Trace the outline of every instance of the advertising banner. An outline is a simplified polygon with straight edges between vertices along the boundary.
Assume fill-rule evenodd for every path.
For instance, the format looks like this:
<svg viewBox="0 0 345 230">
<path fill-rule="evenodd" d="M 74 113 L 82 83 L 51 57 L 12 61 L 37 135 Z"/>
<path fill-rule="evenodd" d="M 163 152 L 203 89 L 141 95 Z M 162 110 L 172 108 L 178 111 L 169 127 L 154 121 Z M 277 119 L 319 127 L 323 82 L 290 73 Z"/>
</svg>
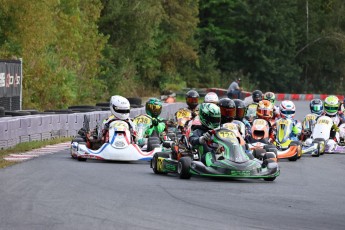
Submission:
<svg viewBox="0 0 345 230">
<path fill-rule="evenodd" d="M 21 70 L 22 70 L 21 66 L 21 62 L 16 60 L 0 60 L 0 98 L 3 97 L 9 97 L 20 96 L 21 90 L 21 79 L 22 75 Z"/>
</svg>

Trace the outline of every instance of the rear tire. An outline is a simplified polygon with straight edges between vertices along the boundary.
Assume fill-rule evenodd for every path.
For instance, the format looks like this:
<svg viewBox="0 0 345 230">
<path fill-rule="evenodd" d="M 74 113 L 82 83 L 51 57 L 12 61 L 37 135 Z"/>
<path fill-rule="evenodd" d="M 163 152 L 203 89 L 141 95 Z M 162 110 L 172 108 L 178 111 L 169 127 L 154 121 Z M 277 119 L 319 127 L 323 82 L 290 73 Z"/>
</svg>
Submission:
<svg viewBox="0 0 345 230">
<path fill-rule="evenodd" d="M 190 157 L 183 157 L 179 160 L 178 164 L 178 168 L 177 170 L 180 178 L 183 179 L 190 179 L 191 177 L 190 169 L 191 163 L 192 161 Z"/>
<path fill-rule="evenodd" d="M 312 157 L 319 157 L 320 155 L 320 142 L 319 141 L 315 141 L 315 139 L 312 143 L 314 144 L 315 142 L 317 145 L 317 154 L 313 154 Z"/>
</svg>

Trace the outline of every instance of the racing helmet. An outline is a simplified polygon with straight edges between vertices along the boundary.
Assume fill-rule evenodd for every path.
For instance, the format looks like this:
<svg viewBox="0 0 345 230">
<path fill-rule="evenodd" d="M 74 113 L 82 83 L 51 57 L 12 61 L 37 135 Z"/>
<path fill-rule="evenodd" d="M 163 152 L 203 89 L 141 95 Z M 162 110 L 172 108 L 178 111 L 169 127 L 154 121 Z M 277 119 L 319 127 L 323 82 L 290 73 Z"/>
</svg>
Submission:
<svg viewBox="0 0 345 230">
<path fill-rule="evenodd" d="M 194 109 L 198 106 L 198 101 L 200 96 L 199 95 L 197 91 L 193 90 L 189 90 L 186 94 L 186 104 L 187 104 L 189 108 L 193 110 Z"/>
<path fill-rule="evenodd" d="M 319 115 L 321 115 L 323 111 L 323 107 L 324 108 L 322 100 L 318 99 L 314 99 L 310 101 L 310 109 L 311 113 Z"/>
<path fill-rule="evenodd" d="M 276 99 L 276 97 L 274 93 L 272 92 L 267 92 L 265 93 L 263 98 L 266 100 L 269 100 L 274 106 Z"/>
<path fill-rule="evenodd" d="M 220 125 L 221 117 L 220 110 L 219 106 L 216 105 L 212 103 L 203 103 L 200 105 L 199 112 L 199 116 L 201 124 L 209 129 L 215 129 L 219 127 Z"/>
<path fill-rule="evenodd" d="M 242 121 L 245 115 L 246 111 L 246 106 L 243 100 L 239 99 L 233 99 L 234 102 L 236 107 L 236 113 L 235 120 L 239 120 Z"/>
<path fill-rule="evenodd" d="M 285 101 L 282 101 L 279 107 L 281 117 L 284 118 L 293 118 L 295 114 L 295 105 L 292 101 L 288 100 L 283 100 Z"/>
<path fill-rule="evenodd" d="M 219 103 L 219 99 L 217 94 L 213 92 L 210 92 L 206 94 L 204 99 L 204 103 L 212 103 L 217 104 Z"/>
<path fill-rule="evenodd" d="M 221 122 L 224 123 L 230 122 L 235 118 L 236 114 L 236 106 L 234 101 L 228 98 L 223 98 L 219 100 L 219 104 L 221 115 Z"/>
<path fill-rule="evenodd" d="M 263 100 L 258 103 L 258 104 L 256 113 L 257 117 L 262 119 L 269 120 L 273 118 L 273 113 L 274 107 L 272 103 L 268 100 Z"/>
<path fill-rule="evenodd" d="M 340 103 L 338 97 L 334 95 L 327 96 L 324 102 L 324 109 L 326 114 L 332 116 L 336 115 L 338 111 Z"/>
<path fill-rule="evenodd" d="M 257 103 L 262 100 L 263 96 L 263 95 L 262 91 L 258 90 L 254 90 L 252 93 L 252 98 L 254 103 L 255 102 Z"/>
<path fill-rule="evenodd" d="M 125 120 L 129 118 L 130 110 L 130 103 L 127 98 L 117 95 L 115 95 L 111 97 L 110 102 L 110 110 L 113 115 L 117 118 L 123 120 Z"/>
<path fill-rule="evenodd" d="M 145 107 L 146 113 L 150 116 L 155 118 L 159 116 L 161 114 L 162 108 L 162 103 L 159 99 L 155 98 L 151 98 L 146 102 Z"/>
</svg>

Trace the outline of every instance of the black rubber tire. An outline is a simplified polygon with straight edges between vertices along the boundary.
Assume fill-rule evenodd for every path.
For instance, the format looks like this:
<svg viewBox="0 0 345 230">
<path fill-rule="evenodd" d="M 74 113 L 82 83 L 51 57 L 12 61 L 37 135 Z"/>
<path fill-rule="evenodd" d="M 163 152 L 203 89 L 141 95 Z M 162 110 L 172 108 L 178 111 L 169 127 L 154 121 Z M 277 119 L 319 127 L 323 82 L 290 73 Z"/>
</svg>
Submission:
<svg viewBox="0 0 345 230">
<path fill-rule="evenodd" d="M 313 153 L 312 157 L 319 157 L 320 155 L 320 142 L 319 141 L 315 141 L 315 140 L 311 143 L 316 143 L 317 145 L 317 154 L 316 155 L 314 154 Z"/>
<path fill-rule="evenodd" d="M 324 139 L 322 138 L 317 138 L 315 139 L 314 140 L 314 141 L 323 142 L 325 147 L 326 143 Z M 325 151 L 321 151 L 323 152 L 320 152 L 320 155 L 322 155 L 326 152 Z M 325 148 L 323 149 L 325 150 Z"/>
<path fill-rule="evenodd" d="M 99 102 L 101 103 L 96 103 L 96 106 L 101 107 L 107 107 L 109 110 L 110 106 L 110 103 L 108 102 Z"/>
<path fill-rule="evenodd" d="M 261 160 L 263 159 L 264 155 L 266 152 L 266 150 L 264 149 L 254 149 L 253 154 L 254 157 Z"/>
<path fill-rule="evenodd" d="M 270 152 L 266 152 L 263 158 L 265 160 L 272 159 L 276 159 L 276 157 L 275 153 Z"/>
<path fill-rule="evenodd" d="M 24 116 L 31 115 L 31 114 L 30 112 L 16 111 L 5 111 L 5 115 L 18 116 Z"/>
<path fill-rule="evenodd" d="M 298 154 L 297 152 L 295 155 L 287 159 L 290 161 L 297 161 L 299 159 Z M 299 146 L 299 144 L 294 141 L 292 142 L 291 142 L 290 146 Z"/>
<path fill-rule="evenodd" d="M 189 157 L 182 157 L 178 162 L 178 169 L 177 169 L 180 179 L 190 179 L 192 175 L 191 176 L 190 170 L 192 159 Z"/>
<path fill-rule="evenodd" d="M 72 110 L 69 109 L 65 110 L 46 110 L 43 112 L 47 113 L 51 113 L 53 112 L 55 114 L 67 114 L 76 113 Z"/>
<path fill-rule="evenodd" d="M 130 103 L 131 107 L 133 105 L 142 105 L 142 99 L 141 98 L 133 97 L 129 97 L 131 98 L 127 98 Z"/>
<path fill-rule="evenodd" d="M 158 160 L 157 162 L 158 157 L 169 158 L 169 154 L 167 153 L 162 152 L 159 152 L 155 153 L 151 161 L 151 167 L 154 173 L 157 174 L 166 174 L 168 173 L 158 171 L 157 166 L 157 164 Z"/>
<path fill-rule="evenodd" d="M 77 109 L 75 110 L 80 109 L 95 109 L 96 107 L 97 106 L 87 105 L 77 105 L 73 106 L 69 106 L 68 109 Z"/>
<path fill-rule="evenodd" d="M 4 107 L 0 107 L 0 117 L 6 116 L 5 115 L 5 108 Z"/>
</svg>

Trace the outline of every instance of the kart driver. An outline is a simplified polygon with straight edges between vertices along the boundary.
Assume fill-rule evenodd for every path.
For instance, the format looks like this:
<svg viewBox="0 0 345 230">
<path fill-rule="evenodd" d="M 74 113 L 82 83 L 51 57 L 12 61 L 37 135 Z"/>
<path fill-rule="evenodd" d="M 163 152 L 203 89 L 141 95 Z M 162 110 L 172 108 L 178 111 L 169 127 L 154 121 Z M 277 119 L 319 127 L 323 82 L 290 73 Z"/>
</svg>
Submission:
<svg viewBox="0 0 345 230">
<path fill-rule="evenodd" d="M 78 134 L 85 138 L 87 143 L 87 147 L 94 150 L 99 148 L 103 144 L 109 141 L 109 126 L 112 121 L 119 120 L 125 121 L 129 125 L 129 129 L 132 136 L 132 141 L 135 142 L 136 134 L 134 130 L 134 125 L 129 117 L 130 111 L 130 103 L 125 97 L 117 95 L 113 95 L 110 100 L 110 108 L 111 114 L 108 118 L 103 121 L 102 126 L 102 130 L 98 136 L 98 126 L 93 131 L 89 132 L 83 128 L 78 131 Z"/>
<path fill-rule="evenodd" d="M 216 105 L 212 103 L 203 103 L 200 105 L 199 114 L 200 120 L 202 125 L 197 128 L 198 129 L 193 130 L 191 136 L 189 137 L 189 141 L 194 148 L 197 149 L 201 158 L 201 162 L 208 166 L 212 165 L 216 160 L 215 156 L 215 152 L 206 143 L 211 140 L 211 133 L 208 131 L 218 128 L 220 125 L 221 117 L 220 108 Z"/>
<path fill-rule="evenodd" d="M 150 128 L 146 130 L 146 135 L 150 137 L 153 136 L 160 136 L 165 137 L 166 135 L 166 125 L 163 119 L 164 118 L 158 117 L 161 113 L 162 109 L 162 103 L 159 99 L 155 98 L 151 98 L 146 102 L 145 106 L 145 110 L 148 116 L 149 115 L 152 119 L 152 124 Z"/>
<path fill-rule="evenodd" d="M 295 105 L 292 101 L 288 100 L 283 100 L 285 101 L 282 101 L 279 107 L 280 112 L 280 116 L 283 118 L 291 119 L 293 122 L 293 126 L 292 131 L 290 135 L 291 140 L 296 141 L 300 140 L 299 139 L 299 136 L 301 133 L 302 128 L 300 122 L 294 119 L 293 119 L 295 115 Z"/>
</svg>

